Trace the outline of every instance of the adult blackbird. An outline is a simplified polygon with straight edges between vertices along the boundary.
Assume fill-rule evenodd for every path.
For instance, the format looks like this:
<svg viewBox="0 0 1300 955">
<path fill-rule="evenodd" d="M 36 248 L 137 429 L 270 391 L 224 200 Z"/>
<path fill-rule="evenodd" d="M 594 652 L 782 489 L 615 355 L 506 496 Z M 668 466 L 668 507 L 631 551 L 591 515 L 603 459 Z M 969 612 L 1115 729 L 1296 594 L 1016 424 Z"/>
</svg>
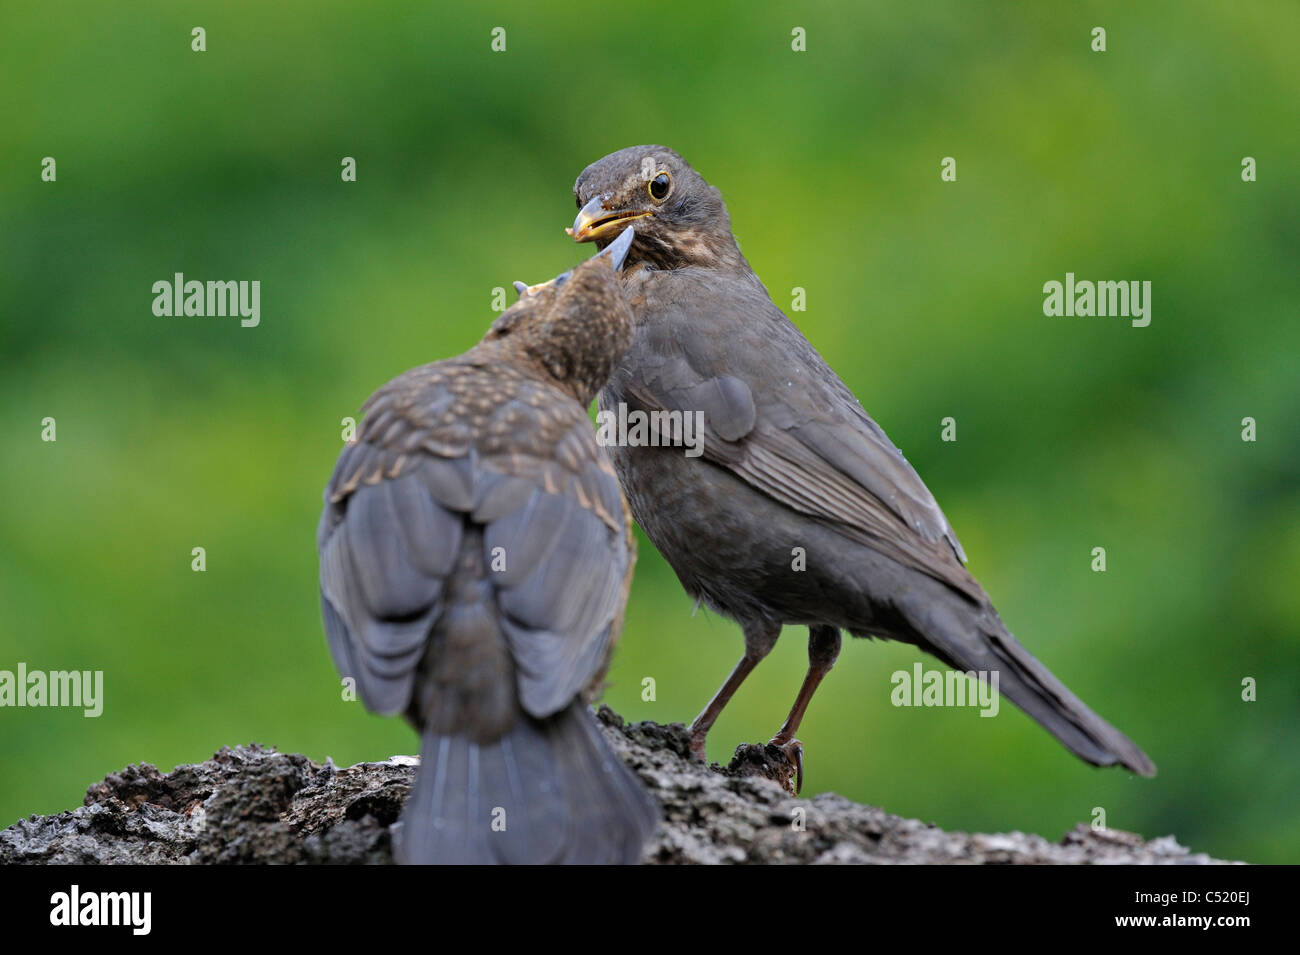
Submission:
<svg viewBox="0 0 1300 955">
<path fill-rule="evenodd" d="M 997 675 L 997 688 L 1082 759 L 1095 765 L 1121 764 L 1145 776 L 1156 767 L 1136 745 L 1092 711 L 1010 635 L 979 583 L 966 571 L 961 544 L 929 491 L 903 456 L 808 341 L 776 306 L 738 248 L 721 195 L 673 150 L 652 144 L 619 150 L 585 168 L 574 187 L 579 213 L 569 234 L 603 245 L 633 222 L 637 233 L 621 278 L 635 317 L 636 340 L 600 396 L 600 408 L 649 414 L 651 445 L 610 449 L 633 515 L 692 596 L 742 625 L 746 650 L 738 665 L 692 725 L 693 751 L 703 759 L 706 734 L 739 685 L 773 646 L 784 623 L 809 626 L 809 670 L 786 722 L 772 740 L 802 770 L 802 748 L 794 737 L 814 691 L 838 658 L 841 631 L 913 643 L 958 670 Z M 694 458 L 665 444 L 663 412 L 704 413 L 704 454 Z"/>
<path fill-rule="evenodd" d="M 604 741 L 585 702 L 600 683 L 621 624 L 635 556 L 631 525 L 610 461 L 597 443 L 586 409 L 631 341 L 631 317 L 615 275 L 631 242 L 631 229 L 606 252 L 547 284 L 521 288 L 521 298 L 494 322 L 480 343 L 463 355 L 411 369 L 370 396 L 356 441 L 344 447 L 328 485 L 318 535 L 323 616 L 333 660 L 370 711 L 403 715 L 420 733 L 422 760 L 395 845 L 398 861 L 409 863 L 636 863 L 658 815 L 650 797 Z"/>
</svg>

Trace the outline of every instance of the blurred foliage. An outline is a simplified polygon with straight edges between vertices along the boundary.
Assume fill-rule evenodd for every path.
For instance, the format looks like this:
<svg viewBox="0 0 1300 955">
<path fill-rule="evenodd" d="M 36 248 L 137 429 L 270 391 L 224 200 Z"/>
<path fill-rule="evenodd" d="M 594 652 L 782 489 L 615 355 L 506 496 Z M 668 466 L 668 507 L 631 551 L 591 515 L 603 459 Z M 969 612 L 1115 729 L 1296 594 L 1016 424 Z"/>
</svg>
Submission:
<svg viewBox="0 0 1300 955">
<path fill-rule="evenodd" d="M 970 710 L 892 708 L 888 675 L 922 657 L 907 646 L 851 641 L 804 722 L 809 794 L 829 789 L 952 828 L 1060 833 L 1103 806 L 1109 825 L 1178 839 L 1219 856 L 1274 862 L 1300 859 L 1300 597 L 1299 182 L 1297 4 L 1199 2 L 1027 4 L 656 4 L 219 3 L 48 4 L 10 0 L 0 14 L 0 402 L 5 422 L 0 493 L 0 668 L 103 669 L 106 711 L 0 709 L 0 823 L 77 804 L 87 784 L 135 760 L 169 767 L 251 739 L 345 764 L 415 749 L 410 730 L 342 701 L 319 621 L 314 537 L 322 490 L 340 446 L 340 419 L 402 369 L 468 349 L 491 321 L 491 289 L 550 277 L 592 250 L 569 243 L 573 179 L 587 163 L 626 144 L 667 143 L 723 190 L 745 253 L 780 305 L 806 287 L 808 310 L 793 317 L 927 479 L 1011 629 L 1085 700 L 1139 742 L 1161 767 L 1154 781 L 1083 766 L 1009 704 L 991 721 Z M 607 701 L 629 718 L 690 721 L 741 653 L 739 629 L 692 606 L 645 541 Z M 806 632 L 793 628 L 734 700 L 710 738 L 713 759 L 777 730 L 803 674 Z M 1041 285 L 1070 270 L 1080 278 L 1152 280 L 1153 323 L 1043 317 Z M 260 279 L 262 322 L 153 316 L 151 284 L 179 271 L 195 279 Z M 939 182 L 942 156 L 958 158 L 958 182 Z M 357 157 L 358 182 L 340 182 L 341 157 Z M 1089 50 L 1094 25 L 1108 28 L 1108 52 Z M 1089 570 L 1092 547 L 1107 547 L 1108 572 Z M 38 440 L 43 417 L 58 419 L 57 443 Z M 941 443 L 939 420 L 954 416 L 959 440 Z M 490 29 L 507 28 L 507 52 L 490 52 Z M 39 181 L 43 156 L 57 159 L 57 183 Z M 207 573 L 189 570 L 193 546 L 207 548 Z M 1240 440 L 1242 417 L 1258 419 L 1258 442 Z M 1257 158 L 1259 182 L 1240 181 L 1245 155 Z M 807 53 L 790 51 L 793 26 L 807 29 Z M 195 25 L 207 29 L 207 53 L 189 49 Z M 1241 702 L 1244 677 L 1258 680 L 1258 702 Z M 643 677 L 657 680 L 657 700 L 641 701 Z"/>
</svg>

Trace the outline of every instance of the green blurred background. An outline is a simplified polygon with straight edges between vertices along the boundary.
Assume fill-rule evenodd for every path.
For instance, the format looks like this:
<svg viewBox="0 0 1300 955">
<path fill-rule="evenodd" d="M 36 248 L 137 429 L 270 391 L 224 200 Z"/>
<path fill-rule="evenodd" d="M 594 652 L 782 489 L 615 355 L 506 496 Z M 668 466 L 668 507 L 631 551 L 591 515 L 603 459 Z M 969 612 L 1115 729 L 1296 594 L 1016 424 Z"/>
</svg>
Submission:
<svg viewBox="0 0 1300 955">
<path fill-rule="evenodd" d="M 627 144 L 666 143 L 721 188 L 746 255 L 784 309 L 799 285 L 809 308 L 792 316 L 928 481 L 1011 629 L 1082 697 L 1141 744 L 1161 768 L 1154 781 L 1084 766 L 1009 704 L 991 721 L 970 710 L 892 708 L 889 675 L 923 657 L 908 647 L 851 641 L 804 722 L 808 795 L 828 789 L 954 829 L 1038 831 L 1052 839 L 1102 806 L 1109 824 L 1223 856 L 1270 863 L 1300 860 L 1300 445 L 1300 267 L 1298 6 L 1294 3 L 1079 3 L 1048 11 L 1023 4 L 826 4 L 566 3 L 339 5 L 311 3 L 8 3 L 0 15 L 0 404 L 5 422 L 0 487 L 0 669 L 103 669 L 105 711 L 0 709 L 0 823 L 79 805 L 85 786 L 132 761 L 168 768 L 250 739 L 344 764 L 414 750 L 411 731 L 342 701 L 319 621 L 315 532 L 323 487 L 340 447 L 340 420 L 400 370 L 470 348 L 490 321 L 492 288 L 548 278 L 593 251 L 568 241 L 573 179 L 586 164 Z M 741 653 L 738 627 L 692 608 L 670 571 L 645 540 L 607 701 L 631 720 L 690 721 Z M 709 739 L 712 759 L 776 731 L 803 675 L 807 631 L 792 628 L 727 710 Z M 262 322 L 153 316 L 151 284 L 180 270 L 192 279 L 260 279 Z M 1078 278 L 1151 280 L 1154 320 L 1142 330 L 1121 319 L 1043 317 L 1043 282 Z M 340 181 L 341 157 L 357 157 L 358 182 Z M 957 158 L 958 182 L 939 181 L 943 156 Z M 1092 547 L 1107 547 L 1108 572 L 1090 571 Z M 39 181 L 43 156 L 57 159 L 57 183 Z M 191 27 L 207 29 L 207 53 L 191 52 Z M 1258 182 L 1241 181 L 1242 156 L 1258 160 Z M 1241 441 L 1242 417 L 1258 419 L 1258 442 Z M 57 418 L 57 443 L 39 440 L 43 417 Z M 1089 49 L 1095 25 L 1108 29 L 1108 52 Z M 492 27 L 507 28 L 507 52 L 490 51 Z M 207 572 L 190 571 L 192 547 L 207 548 Z M 944 416 L 957 419 L 958 441 L 938 440 Z M 807 30 L 807 53 L 791 52 L 792 27 Z M 1258 680 L 1258 702 L 1241 701 L 1245 677 Z M 641 700 L 643 677 L 656 678 L 657 700 Z"/>
</svg>

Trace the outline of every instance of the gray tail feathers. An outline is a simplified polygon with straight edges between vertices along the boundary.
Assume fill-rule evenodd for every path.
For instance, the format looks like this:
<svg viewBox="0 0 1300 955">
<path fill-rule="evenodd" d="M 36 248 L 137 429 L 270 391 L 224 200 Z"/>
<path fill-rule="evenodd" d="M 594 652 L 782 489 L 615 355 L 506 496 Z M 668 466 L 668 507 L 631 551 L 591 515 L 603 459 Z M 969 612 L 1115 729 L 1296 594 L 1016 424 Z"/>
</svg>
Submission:
<svg viewBox="0 0 1300 955">
<path fill-rule="evenodd" d="M 918 643 L 952 667 L 965 671 L 997 672 L 998 691 L 1033 718 L 1079 758 L 1098 767 L 1119 764 L 1143 776 L 1154 776 L 1157 768 L 1144 752 L 1121 732 L 1096 714 L 1014 639 L 991 606 L 978 608 L 946 589 L 942 595 L 922 592 L 930 588 L 922 587 L 899 608 L 922 639 Z"/>
<path fill-rule="evenodd" d="M 404 809 L 395 847 L 397 862 L 411 864 L 636 864 L 658 821 L 658 811 L 652 797 L 606 743 L 589 710 L 577 700 L 566 709 L 541 721 L 520 713 L 509 733 L 489 744 L 477 744 L 466 737 L 423 732 L 421 765 Z"/>
</svg>

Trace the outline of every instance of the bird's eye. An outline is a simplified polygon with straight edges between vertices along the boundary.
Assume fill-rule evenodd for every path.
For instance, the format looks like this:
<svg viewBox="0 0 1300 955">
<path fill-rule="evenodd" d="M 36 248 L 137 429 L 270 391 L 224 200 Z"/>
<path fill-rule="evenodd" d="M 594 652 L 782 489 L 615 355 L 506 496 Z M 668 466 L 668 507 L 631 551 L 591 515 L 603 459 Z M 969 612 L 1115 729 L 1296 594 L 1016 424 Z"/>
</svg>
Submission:
<svg viewBox="0 0 1300 955">
<path fill-rule="evenodd" d="M 660 173 L 651 180 L 648 184 L 648 191 L 651 198 L 657 202 L 662 202 L 668 195 L 671 185 L 671 179 L 667 173 Z"/>
</svg>

